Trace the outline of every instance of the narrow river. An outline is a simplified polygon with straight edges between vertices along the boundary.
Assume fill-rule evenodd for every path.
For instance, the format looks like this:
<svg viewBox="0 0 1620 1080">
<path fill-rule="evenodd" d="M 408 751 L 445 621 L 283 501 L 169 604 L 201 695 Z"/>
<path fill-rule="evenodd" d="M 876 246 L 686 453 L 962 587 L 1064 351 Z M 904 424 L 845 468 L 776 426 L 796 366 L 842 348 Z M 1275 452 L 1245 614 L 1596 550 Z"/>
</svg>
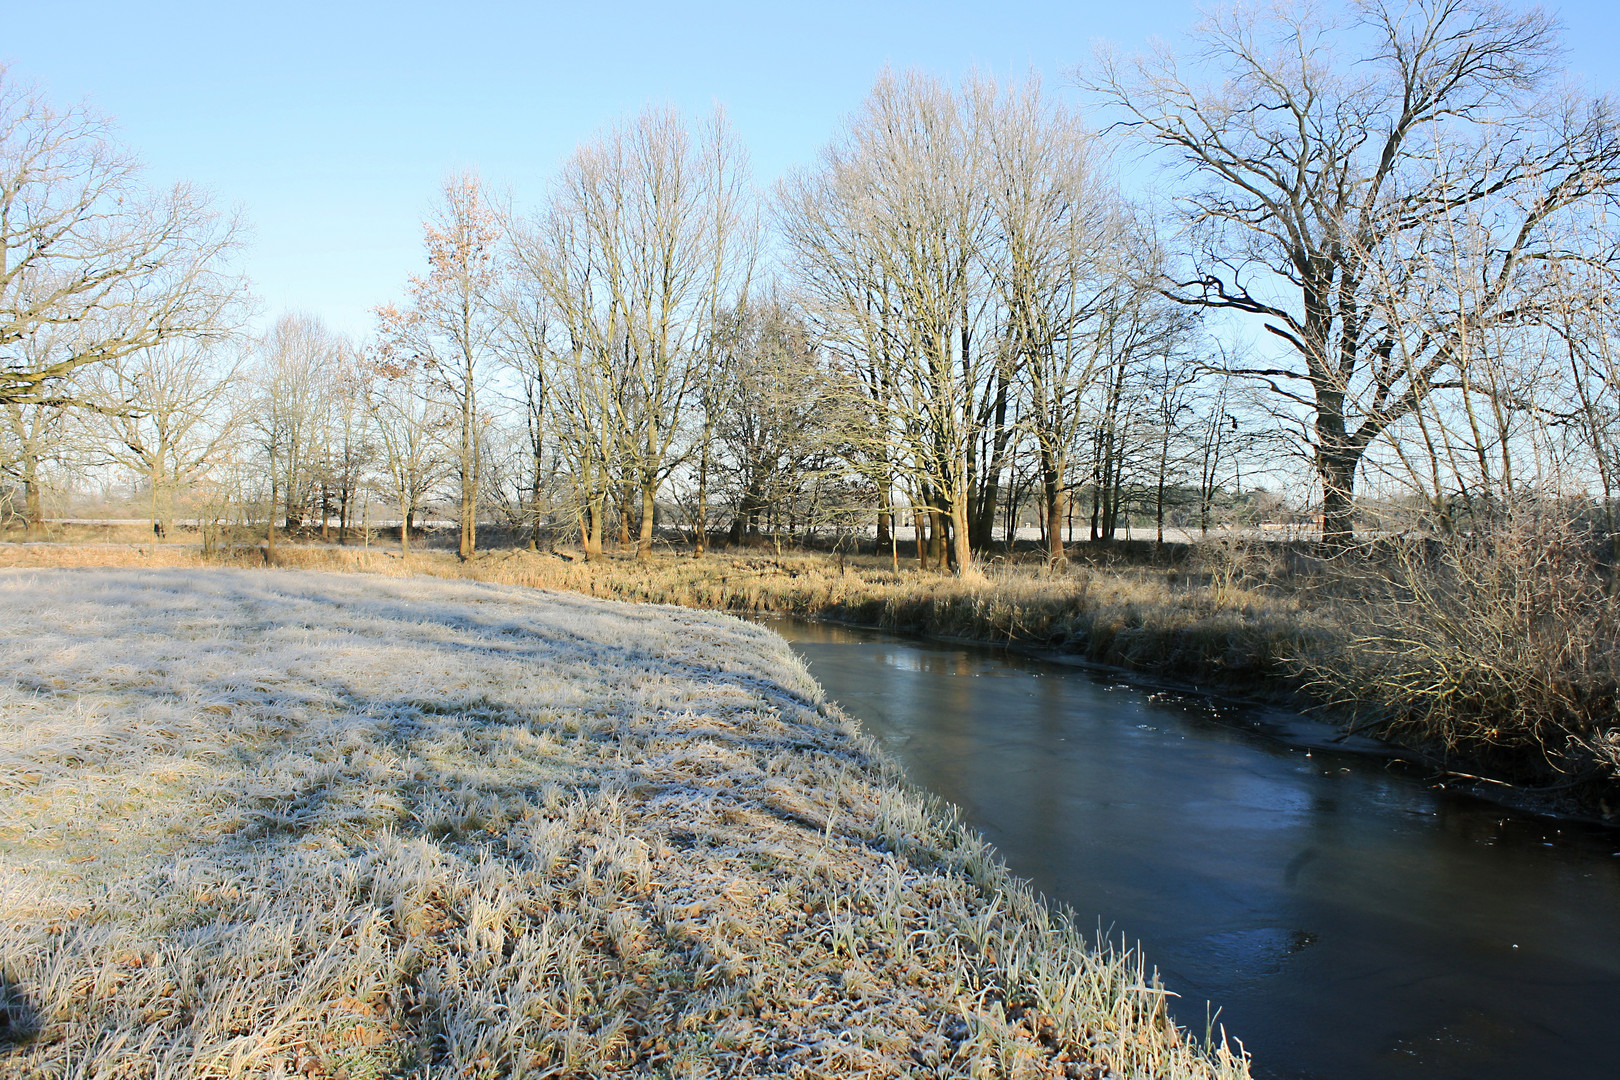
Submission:
<svg viewBox="0 0 1620 1080">
<path fill-rule="evenodd" d="M 800 621 L 773 620 L 828 692 L 901 762 L 912 780 L 957 805 L 1019 874 L 1116 938 L 1138 943 L 1178 997 L 1176 1018 L 1201 1035 L 1208 1010 L 1253 1054 L 1258 1078 L 1471 1080 L 1620 1077 L 1620 831 L 1531 818 L 1391 772 L 1381 758 L 1324 747 L 1329 730 L 1297 717 L 1147 691 L 1112 676 L 983 647 L 936 643 Z"/>
</svg>

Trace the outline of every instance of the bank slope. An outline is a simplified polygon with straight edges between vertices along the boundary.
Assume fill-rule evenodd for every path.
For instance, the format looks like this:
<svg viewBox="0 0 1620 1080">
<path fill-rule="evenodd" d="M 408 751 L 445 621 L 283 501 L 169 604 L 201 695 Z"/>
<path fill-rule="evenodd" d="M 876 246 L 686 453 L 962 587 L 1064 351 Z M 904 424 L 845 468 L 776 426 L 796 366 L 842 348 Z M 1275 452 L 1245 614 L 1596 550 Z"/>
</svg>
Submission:
<svg viewBox="0 0 1620 1080">
<path fill-rule="evenodd" d="M 1134 955 L 1088 946 L 1064 918 L 1006 875 L 984 843 L 912 790 L 832 706 L 775 634 L 719 615 L 467 582 L 267 571 L 0 571 L 0 1011 L 0 1076 L 223 1076 L 866 1075 L 1243 1076 L 1244 1065 L 1174 1029 Z"/>
</svg>

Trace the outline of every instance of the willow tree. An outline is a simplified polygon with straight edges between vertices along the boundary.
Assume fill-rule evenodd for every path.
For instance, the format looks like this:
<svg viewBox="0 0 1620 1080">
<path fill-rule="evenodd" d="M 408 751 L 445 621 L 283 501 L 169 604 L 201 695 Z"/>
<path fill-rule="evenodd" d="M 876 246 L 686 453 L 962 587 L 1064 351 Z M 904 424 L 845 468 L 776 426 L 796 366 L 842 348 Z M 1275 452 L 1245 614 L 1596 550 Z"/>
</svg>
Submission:
<svg viewBox="0 0 1620 1080">
<path fill-rule="evenodd" d="M 1275 357 L 1235 366 L 1301 419 L 1300 437 L 1323 493 L 1323 540 L 1336 547 L 1352 540 L 1356 474 L 1369 448 L 1438 392 L 1463 389 L 1479 344 L 1499 330 L 1542 321 L 1551 304 L 1542 287 L 1543 268 L 1568 257 L 1560 221 L 1586 203 L 1612 197 L 1620 180 L 1620 148 L 1608 104 L 1549 93 L 1558 42 L 1554 23 L 1540 11 L 1517 12 L 1490 0 L 1361 0 L 1336 13 L 1308 3 L 1217 11 L 1194 33 L 1195 73 L 1168 51 L 1127 62 L 1105 55 L 1089 85 L 1190 178 L 1180 202 L 1192 247 L 1186 271 L 1167 280 L 1164 289 L 1181 303 L 1253 316 L 1278 345 Z"/>
</svg>

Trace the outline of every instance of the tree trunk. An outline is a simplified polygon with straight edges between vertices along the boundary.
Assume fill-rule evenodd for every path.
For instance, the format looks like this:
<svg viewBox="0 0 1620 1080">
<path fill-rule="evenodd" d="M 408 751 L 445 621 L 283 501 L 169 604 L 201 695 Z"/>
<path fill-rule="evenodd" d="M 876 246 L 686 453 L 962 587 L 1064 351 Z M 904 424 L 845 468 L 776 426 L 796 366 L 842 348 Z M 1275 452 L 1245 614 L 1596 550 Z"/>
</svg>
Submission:
<svg viewBox="0 0 1620 1080">
<path fill-rule="evenodd" d="M 534 469 L 530 495 L 531 501 L 529 511 L 530 525 L 528 541 L 528 550 L 537 552 L 541 525 L 539 508 L 541 503 L 542 477 L 541 471 L 542 461 L 537 453 L 533 461 Z"/>
<path fill-rule="evenodd" d="M 1045 503 L 1045 530 L 1049 561 L 1055 564 L 1067 562 L 1066 546 L 1063 539 L 1064 513 L 1067 500 L 1061 486 L 1055 482 L 1043 479 L 1043 495 Z"/>
<path fill-rule="evenodd" d="M 402 556 L 407 556 L 409 552 L 409 535 L 412 522 L 412 508 L 408 502 L 402 501 L 400 508 L 401 515 L 400 532 L 400 544 Z"/>
<path fill-rule="evenodd" d="M 1325 457 L 1317 463 L 1323 490 L 1322 541 L 1325 547 L 1331 550 L 1343 550 L 1354 543 L 1354 507 L 1353 486 L 1358 459 L 1347 455 Z"/>
<path fill-rule="evenodd" d="M 462 561 L 470 560 L 476 549 L 477 506 L 480 480 L 480 458 L 478 442 L 478 405 L 473 356 L 467 344 L 471 336 L 464 312 L 461 331 L 462 369 L 460 373 L 461 422 L 460 443 L 460 512 L 458 554 Z"/>
<path fill-rule="evenodd" d="M 976 577 L 978 572 L 973 562 L 966 501 L 959 499 L 954 501 L 951 511 L 951 552 L 954 571 L 959 578 Z"/>
<path fill-rule="evenodd" d="M 652 556 L 656 503 L 656 481 L 643 481 L 641 493 L 641 518 L 637 554 L 637 559 L 643 561 L 649 560 Z"/>
<path fill-rule="evenodd" d="M 1164 526 L 1165 482 L 1161 475 L 1158 485 L 1156 500 L 1156 546 L 1162 550 L 1164 543 Z"/>
<path fill-rule="evenodd" d="M 617 544 L 620 549 L 627 548 L 630 543 L 630 530 L 631 510 L 634 488 L 630 485 L 626 484 L 618 486 L 618 501 Z"/>
<path fill-rule="evenodd" d="M 267 536 L 265 554 L 266 562 L 274 563 L 275 555 L 276 533 L 274 519 L 279 510 L 279 493 L 274 479 L 272 479 L 272 487 L 267 527 Z"/>
<path fill-rule="evenodd" d="M 1005 468 L 1007 449 L 1013 430 L 1005 423 L 1008 406 L 1008 378 L 998 374 L 990 452 L 980 487 L 978 505 L 974 509 L 969 538 L 973 550 L 987 551 L 992 547 L 995 517 L 999 502 L 1001 476 Z"/>
<path fill-rule="evenodd" d="M 928 518 L 929 533 L 928 544 L 928 567 L 941 570 L 946 569 L 947 557 L 945 538 L 945 512 L 936 502 L 931 500 Z"/>
<path fill-rule="evenodd" d="M 1049 561 L 1053 563 L 1066 563 L 1067 557 L 1062 535 L 1065 494 L 1062 487 L 1062 466 L 1056 455 L 1044 449 L 1041 453 L 1041 471 L 1042 493 L 1045 511 L 1045 539 L 1047 544 Z"/>
<path fill-rule="evenodd" d="M 585 518 L 582 538 L 586 560 L 590 562 L 600 562 L 603 556 L 603 518 L 606 499 L 604 494 L 596 494 L 589 498 L 585 511 Z"/>
<path fill-rule="evenodd" d="M 149 480 L 151 491 L 151 517 L 154 540 L 162 539 L 166 533 L 160 507 L 160 492 L 162 476 L 160 465 L 153 465 L 149 472 Z"/>
<path fill-rule="evenodd" d="M 42 525 L 42 501 L 39 481 L 37 476 L 38 458 L 29 447 L 25 446 L 23 452 L 24 523 L 25 537 L 31 538 L 37 534 Z"/>
<path fill-rule="evenodd" d="M 695 511 L 695 530 L 693 557 L 699 560 L 705 555 L 707 543 L 707 526 L 706 509 L 709 450 L 706 442 L 700 458 L 699 475 Z"/>
<path fill-rule="evenodd" d="M 531 447 L 532 480 L 531 484 L 529 513 L 530 525 L 528 547 L 529 551 L 538 551 L 544 471 L 544 440 L 542 423 L 546 404 L 546 387 L 543 373 L 539 378 L 528 382 L 526 392 L 529 403 L 527 420 Z"/>
<path fill-rule="evenodd" d="M 467 475 L 471 470 L 464 468 L 462 472 L 462 485 L 460 511 L 458 556 L 463 561 L 471 559 L 476 547 L 476 516 L 477 508 L 476 477 Z"/>
</svg>

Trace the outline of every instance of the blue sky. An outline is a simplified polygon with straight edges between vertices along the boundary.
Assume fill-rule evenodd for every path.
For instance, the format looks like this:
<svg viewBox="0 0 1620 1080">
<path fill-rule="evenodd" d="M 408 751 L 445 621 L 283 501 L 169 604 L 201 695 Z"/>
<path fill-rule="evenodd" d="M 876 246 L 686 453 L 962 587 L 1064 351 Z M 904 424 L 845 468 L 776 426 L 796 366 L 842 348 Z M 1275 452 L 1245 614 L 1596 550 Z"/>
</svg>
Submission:
<svg viewBox="0 0 1620 1080">
<path fill-rule="evenodd" d="M 551 172 L 579 141 L 615 118 L 651 102 L 670 102 L 692 113 L 722 102 L 751 150 L 761 185 L 811 158 L 887 64 L 957 75 L 976 65 L 1004 75 L 1036 70 L 1056 89 L 1101 39 L 1137 51 L 1154 35 L 1173 39 L 1199 18 L 1192 0 L 1130 0 L 1126 2 L 878 3 L 388 3 L 32 3 L 0 0 L 0 56 L 15 77 L 37 81 L 59 102 L 86 100 L 118 119 L 125 141 L 149 163 L 152 179 L 197 181 L 252 224 L 251 246 L 242 259 L 269 316 L 290 308 L 319 314 L 339 329 L 362 334 L 371 326 L 370 308 L 394 298 L 420 261 L 419 223 L 446 173 L 471 166 L 524 201 L 539 197 Z M 1567 26 L 1571 66 L 1602 89 L 1620 89 L 1620 1 L 1549 4 Z"/>
</svg>

